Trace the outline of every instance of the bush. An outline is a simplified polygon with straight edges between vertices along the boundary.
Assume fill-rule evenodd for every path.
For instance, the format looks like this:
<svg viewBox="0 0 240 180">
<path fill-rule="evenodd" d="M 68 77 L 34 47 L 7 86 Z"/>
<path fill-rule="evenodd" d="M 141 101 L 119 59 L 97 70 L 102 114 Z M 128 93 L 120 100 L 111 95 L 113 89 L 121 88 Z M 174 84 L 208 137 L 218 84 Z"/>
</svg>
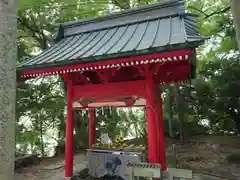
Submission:
<svg viewBox="0 0 240 180">
<path fill-rule="evenodd" d="M 188 136 L 203 135 L 207 134 L 208 128 L 204 127 L 205 126 L 200 125 L 195 121 L 191 121 L 193 122 L 185 122 L 184 125 L 185 134 Z M 179 132 L 179 121 L 175 120 L 174 120 L 172 122 L 172 128 L 174 136 L 178 136 Z M 165 136 L 168 136 L 169 134 L 168 120 L 164 120 L 164 132 Z"/>
<path fill-rule="evenodd" d="M 178 126 L 179 128 L 179 122 L 177 120 L 173 120 L 172 123 L 172 129 L 174 137 L 177 133 L 178 132 L 179 132 L 178 128 L 179 130 Z M 169 121 L 168 120 L 164 120 L 164 132 L 165 136 L 168 136 L 169 134 L 169 124 L 168 126 Z"/>
<path fill-rule="evenodd" d="M 240 152 L 235 152 L 233 153 L 228 156 L 227 157 L 228 162 L 233 163 L 240 164 Z"/>
<path fill-rule="evenodd" d="M 209 129 L 199 124 L 195 121 L 191 121 L 193 122 L 186 122 L 185 125 L 185 131 L 188 136 L 204 135 L 207 133 L 208 130 Z"/>
</svg>

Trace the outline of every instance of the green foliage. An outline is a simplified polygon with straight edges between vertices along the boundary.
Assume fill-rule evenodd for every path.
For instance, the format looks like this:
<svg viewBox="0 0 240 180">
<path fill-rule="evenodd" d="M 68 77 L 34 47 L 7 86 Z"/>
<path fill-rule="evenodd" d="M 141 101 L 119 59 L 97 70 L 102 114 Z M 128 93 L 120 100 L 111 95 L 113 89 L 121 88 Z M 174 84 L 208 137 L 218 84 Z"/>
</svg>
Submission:
<svg viewBox="0 0 240 180">
<path fill-rule="evenodd" d="M 208 134 L 207 133 L 209 129 L 197 123 L 199 122 L 196 121 L 193 121 L 189 122 L 185 122 L 184 124 L 185 134 L 186 132 L 187 136 L 191 136 L 202 135 Z M 174 134 L 172 135 L 177 136 L 179 135 L 179 121 L 175 120 L 173 120 L 172 123 L 172 130 Z M 168 120 L 164 120 L 164 130 L 165 136 L 168 136 L 169 134 L 169 130 L 168 125 L 169 127 L 169 122 Z"/>
<path fill-rule="evenodd" d="M 240 152 L 235 152 L 233 153 L 228 156 L 227 157 L 228 162 L 233 163 L 240 164 Z"/>
<path fill-rule="evenodd" d="M 187 136 L 191 137 L 192 136 L 201 135 L 205 135 L 207 134 L 209 129 L 208 128 L 203 126 L 203 125 L 198 124 L 198 122 L 194 121 L 192 122 L 186 122 L 184 126 L 184 127 L 186 131 Z"/>
<path fill-rule="evenodd" d="M 197 78 L 191 82 L 191 85 L 182 85 L 176 86 L 182 99 L 181 105 L 182 109 L 177 108 L 177 99 L 176 94 L 170 94 L 175 97 L 171 105 L 173 109 L 172 126 L 174 134 L 179 133 L 179 111 L 183 111 L 185 132 L 189 136 L 203 134 L 207 132 L 218 133 L 223 131 L 240 133 L 240 105 L 239 94 L 240 84 L 239 80 L 240 72 L 239 57 L 236 52 L 237 46 L 234 27 L 228 0 L 213 1 L 205 0 L 186 0 L 187 11 L 199 14 L 198 23 L 198 28 L 201 34 L 207 35 L 212 38 L 197 50 L 197 56 L 199 60 Z M 64 153 L 65 129 L 65 121 L 66 117 L 65 106 L 65 92 L 66 88 L 62 80 L 55 77 L 56 78 L 41 78 L 36 80 L 32 80 L 18 85 L 17 94 L 17 108 L 16 112 L 17 118 L 16 136 L 17 150 L 23 152 L 35 151 L 45 155 L 50 155 L 45 152 L 49 146 L 61 146 Z M 94 17 L 111 11 L 131 8 L 135 6 L 157 2 L 157 0 L 112 0 L 111 7 L 108 0 L 72 0 L 68 1 L 64 0 L 53 0 L 49 1 L 43 0 L 23 0 L 19 2 L 18 19 L 18 61 L 21 62 L 47 48 L 52 44 L 52 40 L 56 32 L 56 24 L 72 20 Z M 147 134 L 145 112 L 143 109 L 135 110 L 125 110 L 119 109 L 99 108 L 97 111 L 97 136 L 99 137 L 101 133 L 106 132 L 114 138 L 117 133 L 125 136 L 130 135 L 142 138 L 147 145 Z M 88 145 L 88 111 L 79 111 L 75 113 L 75 140 L 76 148 Z M 168 135 L 168 112 L 166 106 L 166 99 L 165 96 L 163 100 L 164 110 L 164 122 L 165 134 Z M 205 128 L 198 123 L 204 119 L 209 120 L 210 128 Z M 167 88 L 165 88 L 162 93 L 166 95 Z"/>
<path fill-rule="evenodd" d="M 172 128 L 173 134 L 175 137 L 178 133 L 179 135 L 179 121 L 175 120 L 173 120 L 172 123 Z M 164 121 L 164 132 L 165 136 L 168 136 L 169 134 L 169 127 L 168 129 L 169 125 L 169 120 L 167 119 L 165 120 Z"/>
<path fill-rule="evenodd" d="M 240 87 L 239 72 L 240 74 L 240 65 L 238 60 L 238 56 L 235 56 L 229 59 L 226 58 L 222 59 L 218 59 L 211 61 L 205 63 L 200 73 L 201 74 L 207 75 L 208 79 L 208 84 L 213 87 L 209 92 L 207 98 L 205 102 L 200 102 L 201 105 L 211 106 L 212 112 L 209 112 L 209 114 L 214 115 L 214 119 L 212 119 L 212 123 L 221 123 L 223 128 L 227 130 L 236 128 L 240 132 L 239 111 L 239 100 L 240 94 L 238 90 Z M 235 127 L 233 125 L 229 119 L 231 119 L 235 125 Z"/>
</svg>

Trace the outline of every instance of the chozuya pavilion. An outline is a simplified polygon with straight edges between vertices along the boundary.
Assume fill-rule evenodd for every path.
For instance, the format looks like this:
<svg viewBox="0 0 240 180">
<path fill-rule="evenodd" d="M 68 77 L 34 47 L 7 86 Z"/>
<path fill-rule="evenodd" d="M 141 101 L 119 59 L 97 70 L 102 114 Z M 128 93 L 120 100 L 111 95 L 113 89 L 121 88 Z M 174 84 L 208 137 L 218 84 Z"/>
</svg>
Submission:
<svg viewBox="0 0 240 180">
<path fill-rule="evenodd" d="M 205 37 L 200 36 L 196 30 L 196 16 L 185 12 L 184 1 L 180 0 L 170 0 L 160 3 L 156 3 L 127 10 L 95 18 L 64 23 L 60 25 L 55 44 L 40 54 L 21 63 L 17 69 L 19 78 L 23 81 L 32 78 L 43 76 L 60 76 L 67 85 L 67 104 L 65 173 L 66 177 L 72 177 L 74 148 L 73 133 L 74 126 L 73 117 L 73 111 L 77 109 L 88 108 L 90 113 L 89 124 L 89 138 L 90 146 L 95 143 L 95 108 L 100 107 L 131 107 L 146 106 L 148 137 L 148 161 L 151 163 L 160 163 L 163 171 L 167 169 L 166 162 L 162 111 L 161 84 L 165 83 L 184 82 L 194 77 L 196 64 L 196 57 L 195 48 L 205 41 Z"/>
</svg>

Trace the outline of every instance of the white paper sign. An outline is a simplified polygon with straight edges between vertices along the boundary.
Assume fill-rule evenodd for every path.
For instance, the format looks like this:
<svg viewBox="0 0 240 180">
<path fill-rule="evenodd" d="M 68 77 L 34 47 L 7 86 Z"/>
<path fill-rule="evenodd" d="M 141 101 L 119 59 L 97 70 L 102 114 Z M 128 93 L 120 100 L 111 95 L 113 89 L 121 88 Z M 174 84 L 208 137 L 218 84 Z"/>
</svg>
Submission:
<svg viewBox="0 0 240 180">
<path fill-rule="evenodd" d="M 107 133 L 103 133 L 100 138 L 101 139 L 101 143 L 104 144 L 111 144 L 112 142 Z"/>
</svg>

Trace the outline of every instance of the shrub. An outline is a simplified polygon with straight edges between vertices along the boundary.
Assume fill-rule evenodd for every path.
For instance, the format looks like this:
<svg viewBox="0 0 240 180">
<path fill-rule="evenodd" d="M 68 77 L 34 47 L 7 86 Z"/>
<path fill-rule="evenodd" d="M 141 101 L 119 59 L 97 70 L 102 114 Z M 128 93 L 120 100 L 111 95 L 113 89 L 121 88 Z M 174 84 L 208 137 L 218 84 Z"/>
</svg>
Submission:
<svg viewBox="0 0 240 180">
<path fill-rule="evenodd" d="M 228 156 L 227 157 L 228 162 L 233 163 L 240 164 L 240 152 L 235 152 L 233 153 Z"/>
<path fill-rule="evenodd" d="M 199 124 L 195 121 L 191 121 L 193 122 L 186 122 L 184 126 L 186 134 L 189 136 L 201 135 L 205 135 L 207 132 L 208 128 L 205 127 Z"/>
<path fill-rule="evenodd" d="M 179 132 L 178 128 L 179 130 L 179 122 L 177 120 L 173 120 L 172 123 L 172 127 L 173 135 L 176 136 L 177 132 Z M 168 120 L 164 120 L 164 132 L 165 136 L 168 136 L 169 134 L 169 123 L 168 125 L 169 121 Z"/>
<path fill-rule="evenodd" d="M 191 136 L 199 135 L 203 135 L 207 133 L 208 128 L 205 127 L 199 124 L 195 121 L 191 121 L 193 122 L 185 122 L 184 125 L 184 130 L 186 135 Z M 174 136 L 177 136 L 179 132 L 179 121 L 175 120 L 173 120 L 172 123 L 172 128 Z M 164 132 L 167 137 L 169 134 L 168 120 L 164 120 Z"/>
</svg>

